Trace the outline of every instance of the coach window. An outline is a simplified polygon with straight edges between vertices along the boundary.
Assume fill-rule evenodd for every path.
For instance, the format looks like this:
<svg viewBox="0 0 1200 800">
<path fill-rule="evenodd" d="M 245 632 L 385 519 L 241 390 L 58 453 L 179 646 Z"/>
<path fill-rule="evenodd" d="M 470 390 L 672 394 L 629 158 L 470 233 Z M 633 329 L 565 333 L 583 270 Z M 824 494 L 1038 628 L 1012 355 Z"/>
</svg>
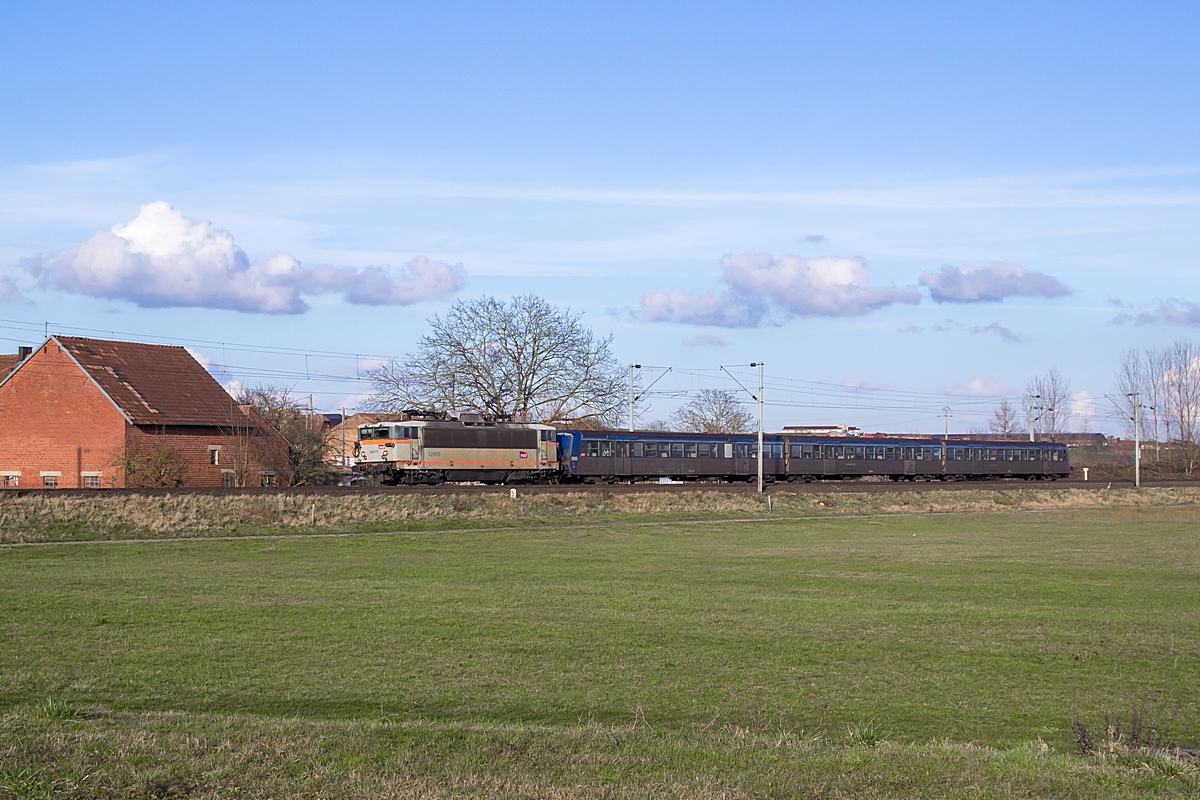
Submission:
<svg viewBox="0 0 1200 800">
<path fill-rule="evenodd" d="M 599 443 L 600 445 L 600 457 L 612 457 L 613 453 L 611 441 L 603 441 Z"/>
<path fill-rule="evenodd" d="M 644 447 L 642 442 L 632 442 L 632 457 L 637 458 L 643 457 Z"/>
<path fill-rule="evenodd" d="M 658 452 L 660 457 L 665 458 L 669 458 L 671 454 L 671 444 L 666 442 L 658 442 Z"/>
<path fill-rule="evenodd" d="M 688 458 L 697 458 L 698 454 L 698 450 L 697 443 L 691 442 L 683 443 L 684 449 L 684 456 Z"/>
</svg>

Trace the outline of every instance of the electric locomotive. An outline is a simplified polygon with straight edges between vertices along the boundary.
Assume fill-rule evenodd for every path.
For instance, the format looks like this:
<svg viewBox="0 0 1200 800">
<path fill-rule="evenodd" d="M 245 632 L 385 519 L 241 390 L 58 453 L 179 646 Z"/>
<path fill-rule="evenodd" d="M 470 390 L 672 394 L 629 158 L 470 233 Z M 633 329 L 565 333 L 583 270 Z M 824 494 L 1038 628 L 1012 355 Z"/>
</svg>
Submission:
<svg viewBox="0 0 1200 800">
<path fill-rule="evenodd" d="M 399 414 L 397 419 L 360 425 L 355 450 L 359 471 L 384 484 L 439 484 L 443 482 L 525 483 L 558 482 L 560 467 L 555 428 L 549 425 L 517 423 L 488 419 L 477 413 L 445 414 L 410 411 Z"/>
</svg>

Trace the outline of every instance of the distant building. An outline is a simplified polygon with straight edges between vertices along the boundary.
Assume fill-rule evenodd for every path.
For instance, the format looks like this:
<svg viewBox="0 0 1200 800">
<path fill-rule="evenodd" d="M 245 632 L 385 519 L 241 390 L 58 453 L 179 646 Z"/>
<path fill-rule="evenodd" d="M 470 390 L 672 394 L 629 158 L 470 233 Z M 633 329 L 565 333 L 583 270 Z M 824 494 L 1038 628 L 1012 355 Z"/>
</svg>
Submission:
<svg viewBox="0 0 1200 800">
<path fill-rule="evenodd" d="M 803 436 L 822 437 L 855 437 L 863 435 L 861 429 L 842 424 L 837 425 L 791 426 L 784 426 L 781 432 Z"/>
<path fill-rule="evenodd" d="M 326 434 L 326 462 L 346 467 L 354 465 L 358 452 L 358 440 L 357 429 L 359 425 L 381 421 L 397 421 L 401 419 L 401 414 L 359 412 L 349 416 L 330 427 Z"/>
<path fill-rule="evenodd" d="M 206 370 L 182 347 L 59 336 L 51 338 L 30 353 L 0 358 L 0 477 L 5 488 L 98 488 L 152 486 L 217 487 L 287 485 L 288 443 L 247 406 L 239 406 Z"/>
</svg>

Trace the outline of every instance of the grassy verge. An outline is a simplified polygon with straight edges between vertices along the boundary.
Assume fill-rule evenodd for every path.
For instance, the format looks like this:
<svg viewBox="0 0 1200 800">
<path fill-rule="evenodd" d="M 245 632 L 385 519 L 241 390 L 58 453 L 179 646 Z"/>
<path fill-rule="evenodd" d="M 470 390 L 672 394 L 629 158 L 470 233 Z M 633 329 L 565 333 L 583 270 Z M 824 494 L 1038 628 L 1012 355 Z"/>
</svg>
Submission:
<svg viewBox="0 0 1200 800">
<path fill-rule="evenodd" d="M 294 494 L 222 496 L 187 495 L 120 495 L 66 496 L 32 493 L 20 497 L 0 495 L 0 543 L 253 535 L 286 533 L 409 531 L 504 527 L 541 527 L 578 524 L 740 518 L 775 519 L 890 514 L 1145 508 L 1150 507 L 1190 507 L 1200 514 L 1200 487 L 1102 490 L 1052 489 L 855 493 L 838 491 L 837 486 L 821 494 L 797 493 L 778 486 L 767 496 L 716 491 L 646 492 L 570 492 L 520 495 L 513 500 L 505 490 L 476 494 L 393 493 L 337 496 Z"/>
<path fill-rule="evenodd" d="M 1193 505 L 1151 508 L 1060 509 L 1043 514 L 914 514 L 877 518 L 466 532 L 437 536 L 187 542 L 113 547 L 8 549 L 0 559 L 0 796 L 99 796 L 405 797 L 466 795 L 519 797 L 790 796 L 841 797 L 1092 797 L 1196 796 L 1195 765 L 1136 749 L 1153 727 L 1157 744 L 1195 745 L 1200 717 L 1200 533 Z M 1088 728 L 1094 756 L 1081 757 L 1073 722 Z"/>
<path fill-rule="evenodd" d="M 310 721 L 223 715 L 93 713 L 89 719 L 47 720 L 35 710 L 21 709 L 0 717 L 0 741 L 12 743 L 0 775 L 0 798 L 62 797 L 123 798 L 178 796 L 216 797 L 441 798 L 594 798 L 893 797 L 902 798 L 1189 797 L 1200 793 L 1200 766 L 1168 756 L 1124 751 L 1087 759 L 1056 752 L 1038 738 L 1008 749 L 935 741 L 918 744 L 893 743 L 860 729 L 844 732 L 835 739 L 796 730 L 726 724 L 665 731 L 644 724 L 548 726 L 374 721 Z"/>
</svg>

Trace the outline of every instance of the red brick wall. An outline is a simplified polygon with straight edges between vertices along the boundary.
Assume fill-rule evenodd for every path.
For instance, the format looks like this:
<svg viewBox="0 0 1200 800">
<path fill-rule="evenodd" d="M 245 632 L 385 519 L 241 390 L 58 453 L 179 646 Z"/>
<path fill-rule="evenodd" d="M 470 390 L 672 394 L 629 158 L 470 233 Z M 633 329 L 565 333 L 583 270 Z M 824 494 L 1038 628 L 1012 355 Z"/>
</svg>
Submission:
<svg viewBox="0 0 1200 800">
<path fill-rule="evenodd" d="M 183 464 L 183 485 L 189 487 L 221 487 L 223 483 L 223 472 L 228 469 L 245 475 L 245 486 L 261 487 L 260 470 L 265 465 L 276 473 L 276 485 L 287 486 L 287 451 L 285 442 L 274 437 L 259 437 L 250 445 L 248 463 L 238 464 L 238 455 L 246 446 L 244 439 L 224 434 L 220 428 L 184 428 L 171 427 L 164 430 L 151 427 L 140 428 L 129 426 L 126 440 L 131 452 L 163 445 L 178 455 Z M 211 464 L 210 449 L 214 446 L 220 447 L 217 465 Z"/>
<path fill-rule="evenodd" d="M 64 489 L 82 487 L 81 471 L 101 471 L 102 487 L 124 485 L 119 465 L 124 445 L 126 423 L 123 416 L 67 354 L 52 344 L 38 350 L 0 389 L 0 471 L 20 471 L 19 488 L 40 488 L 43 482 L 41 471 L 60 471 L 59 486 Z"/>
<path fill-rule="evenodd" d="M 120 412 L 80 368 L 53 343 L 37 351 L 0 389 L 0 473 L 20 471 L 19 489 L 43 487 L 42 471 L 59 471 L 58 488 L 83 488 L 82 472 L 99 471 L 103 488 L 123 487 L 127 484 L 122 469 L 127 443 L 132 449 L 146 443 L 165 443 L 182 457 L 184 486 L 222 487 L 222 470 L 232 468 L 239 441 L 216 427 L 141 429 L 128 425 Z M 287 485 L 286 461 L 287 445 L 278 436 L 266 435 L 252 447 L 246 485 L 259 486 L 259 469 L 264 461 L 278 472 L 277 485 Z M 212 465 L 208 446 L 221 446 L 220 464 Z"/>
</svg>

